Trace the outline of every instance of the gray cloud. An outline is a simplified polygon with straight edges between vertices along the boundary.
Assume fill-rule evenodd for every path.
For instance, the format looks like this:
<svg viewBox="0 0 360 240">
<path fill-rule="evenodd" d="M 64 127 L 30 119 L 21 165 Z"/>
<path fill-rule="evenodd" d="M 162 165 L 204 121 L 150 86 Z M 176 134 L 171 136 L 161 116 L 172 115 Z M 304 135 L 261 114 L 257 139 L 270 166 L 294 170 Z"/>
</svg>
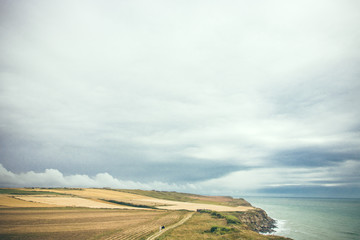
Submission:
<svg viewBox="0 0 360 240">
<path fill-rule="evenodd" d="M 32 1 L 1 1 L 0 63 L 0 161 L 5 168 L 15 174 L 32 171 L 43 172 L 47 169 L 55 169 L 65 176 L 80 175 L 94 176 L 102 171 L 124 181 L 159 181 L 176 184 L 222 181 L 241 174 L 258 179 L 249 188 L 230 183 L 229 193 L 239 190 L 257 191 L 279 167 L 294 173 L 300 167 L 311 171 L 352 161 L 359 162 L 359 75 L 359 18 L 357 1 L 281 1 L 254 3 L 250 1 L 194 1 L 190 3 L 171 1 L 107 1 Z M 272 184 L 286 183 L 291 176 L 284 176 Z M 331 182 L 343 183 L 346 175 L 342 175 Z M 333 176 L 329 171 L 319 181 Z M 292 184 L 306 184 L 298 179 Z"/>
<path fill-rule="evenodd" d="M 146 189 L 179 190 L 186 190 L 196 188 L 190 184 L 179 185 L 175 184 L 169 184 L 164 182 L 158 181 L 143 183 L 136 181 L 126 181 L 115 178 L 107 173 L 99 173 L 92 177 L 85 175 L 78 174 L 72 175 L 64 175 L 59 171 L 55 169 L 47 169 L 43 172 L 36 172 L 32 171 L 16 174 L 6 169 L 0 164 L 0 187 L 7 187 L 103 187 L 135 189 Z"/>
<path fill-rule="evenodd" d="M 344 146 L 333 146 L 331 149 L 331 146 L 327 146 L 322 149 L 298 148 L 298 149 L 281 152 L 277 152 L 272 158 L 273 162 L 280 165 L 293 166 L 327 166 L 331 165 L 351 159 L 359 159 L 360 155 L 359 148 L 358 150 L 356 145 L 351 147 L 347 146 L 344 150 Z"/>
</svg>

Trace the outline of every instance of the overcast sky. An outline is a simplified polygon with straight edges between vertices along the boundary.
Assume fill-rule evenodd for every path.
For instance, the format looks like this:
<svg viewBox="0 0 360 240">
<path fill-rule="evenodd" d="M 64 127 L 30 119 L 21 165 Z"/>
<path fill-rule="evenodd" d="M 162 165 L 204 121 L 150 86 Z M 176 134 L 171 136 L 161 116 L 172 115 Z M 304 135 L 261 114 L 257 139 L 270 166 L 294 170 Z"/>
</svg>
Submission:
<svg viewBox="0 0 360 240">
<path fill-rule="evenodd" d="M 332 196 L 360 197 L 360 2 L 356 0 L 278 0 L 240 1 L 236 0 L 154 1 L 100 1 L 0 0 L 0 186 L 5 187 L 42 186 L 139 188 L 240 196 L 249 195 Z"/>
</svg>

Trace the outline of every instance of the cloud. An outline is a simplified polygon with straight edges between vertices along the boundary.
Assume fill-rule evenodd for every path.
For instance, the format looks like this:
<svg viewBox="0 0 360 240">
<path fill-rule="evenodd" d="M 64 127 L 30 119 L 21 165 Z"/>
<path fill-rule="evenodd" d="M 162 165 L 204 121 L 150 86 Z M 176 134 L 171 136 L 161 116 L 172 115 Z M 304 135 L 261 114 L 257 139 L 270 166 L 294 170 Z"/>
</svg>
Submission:
<svg viewBox="0 0 360 240">
<path fill-rule="evenodd" d="M 279 167 L 275 166 L 271 168 L 248 169 L 234 172 L 226 176 L 205 181 L 200 184 L 202 189 L 210 188 L 214 194 L 218 194 L 230 192 L 234 195 L 240 196 L 245 195 L 280 195 L 303 196 L 303 194 L 319 197 L 327 191 L 326 197 L 353 197 L 360 196 L 360 179 L 358 172 L 360 169 L 360 161 L 348 160 L 341 163 L 334 164 L 334 166 L 320 167 L 299 167 L 295 168 L 287 167 Z M 342 188 L 346 190 L 343 191 L 337 191 Z M 350 189 L 354 190 L 351 193 Z"/>
<path fill-rule="evenodd" d="M 177 190 L 179 191 L 187 189 L 194 189 L 193 184 L 184 184 L 182 185 L 172 184 L 156 181 L 147 183 L 143 183 L 132 181 L 125 181 L 115 178 L 107 173 L 99 173 L 92 177 L 85 175 L 76 174 L 74 175 L 68 175 L 64 176 L 61 172 L 55 169 L 47 169 L 43 172 L 35 172 L 31 171 L 24 173 L 16 174 L 6 169 L 0 164 L 0 186 L 3 187 L 93 187 L 100 188 L 104 187 L 134 189 L 145 189 L 149 190 L 153 189 L 166 190 Z"/>
<path fill-rule="evenodd" d="M 304 168 L 308 169 L 327 168 L 351 160 L 358 161 L 360 103 L 359 62 L 358 1 L 296 1 L 291 3 L 281 0 L 270 3 L 255 4 L 250 1 L 227 1 L 220 4 L 215 1 L 193 1 L 189 3 L 170 1 L 109 1 L 105 3 L 98 1 L 33 1 L 2 1 L 0 52 L 0 158 L 0 163 L 14 174 L 34 172 L 45 173 L 47 169 L 55 169 L 66 176 L 77 176 L 79 182 L 96 181 L 83 176 L 96 176 L 100 172 L 107 173 L 115 179 L 104 176 L 102 180 L 117 185 L 116 179 L 133 182 L 155 182 L 180 184 L 218 181 L 233 176 L 250 174 L 256 188 L 265 183 L 282 184 L 271 180 L 282 169 Z"/>
<path fill-rule="evenodd" d="M 177 191 L 193 193 L 199 193 L 215 195 L 223 195 L 230 194 L 234 196 L 259 195 L 283 195 L 300 196 L 304 193 L 314 196 L 324 196 L 326 192 L 328 197 L 356 197 L 360 196 L 360 186 L 358 173 L 360 169 L 360 165 L 359 161 L 349 160 L 332 167 L 300 168 L 290 168 L 282 167 L 251 169 L 246 169 L 233 172 L 225 176 L 208 180 L 184 183 L 171 183 L 159 181 L 146 182 L 130 181 L 125 181 L 114 177 L 107 173 L 99 173 L 93 176 L 76 174 L 72 175 L 64 175 L 59 171 L 55 169 L 47 169 L 43 172 L 35 172 L 31 171 L 24 173 L 16 174 L 6 169 L 0 164 L 0 187 L 94 187 L 98 188 L 107 187 L 125 189 L 135 189 Z"/>
</svg>

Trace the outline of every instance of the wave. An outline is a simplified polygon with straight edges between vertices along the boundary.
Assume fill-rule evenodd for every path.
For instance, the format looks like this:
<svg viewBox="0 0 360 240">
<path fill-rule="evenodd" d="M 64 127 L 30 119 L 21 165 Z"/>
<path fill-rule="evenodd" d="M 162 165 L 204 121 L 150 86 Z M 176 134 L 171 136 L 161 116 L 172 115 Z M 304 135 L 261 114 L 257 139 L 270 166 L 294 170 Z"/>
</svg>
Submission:
<svg viewBox="0 0 360 240">
<path fill-rule="evenodd" d="M 290 229 L 286 228 L 286 222 L 287 222 L 286 220 L 274 219 L 275 221 L 275 229 L 274 227 L 273 232 L 267 233 L 261 233 L 264 235 L 283 235 L 281 234 L 289 231 L 289 230 Z"/>
</svg>

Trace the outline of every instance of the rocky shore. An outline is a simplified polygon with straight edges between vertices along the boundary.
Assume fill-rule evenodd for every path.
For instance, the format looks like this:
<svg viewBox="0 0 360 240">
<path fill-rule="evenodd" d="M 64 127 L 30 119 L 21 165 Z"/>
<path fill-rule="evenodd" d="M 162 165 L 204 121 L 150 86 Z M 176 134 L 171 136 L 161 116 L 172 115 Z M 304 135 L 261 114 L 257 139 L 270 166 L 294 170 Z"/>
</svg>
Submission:
<svg viewBox="0 0 360 240">
<path fill-rule="evenodd" d="M 257 208 L 256 209 L 244 212 L 239 212 L 233 213 L 241 222 L 241 223 L 245 224 L 252 230 L 261 233 L 269 233 L 274 232 L 274 228 L 276 227 L 276 221 L 267 215 L 267 214 L 264 210 Z"/>
</svg>

